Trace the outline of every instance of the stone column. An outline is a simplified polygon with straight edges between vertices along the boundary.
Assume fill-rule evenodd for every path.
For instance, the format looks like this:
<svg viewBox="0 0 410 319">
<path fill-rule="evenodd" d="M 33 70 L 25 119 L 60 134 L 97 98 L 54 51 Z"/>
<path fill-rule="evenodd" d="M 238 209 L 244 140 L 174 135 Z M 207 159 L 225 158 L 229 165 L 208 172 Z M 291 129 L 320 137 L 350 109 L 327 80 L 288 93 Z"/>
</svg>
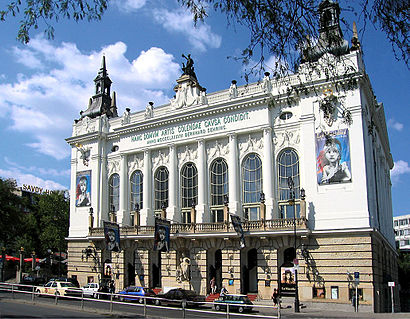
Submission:
<svg viewBox="0 0 410 319">
<path fill-rule="evenodd" d="M 143 207 L 140 212 L 140 221 L 142 226 L 147 225 L 153 225 L 154 219 L 152 207 L 152 186 L 151 181 L 152 181 L 151 158 L 151 154 L 150 150 L 144 150 L 144 157 L 143 180 Z"/>
<path fill-rule="evenodd" d="M 127 158 L 127 154 L 121 154 L 120 167 L 120 179 L 119 210 L 117 213 L 117 219 L 122 227 L 122 225 L 129 224 L 130 220 L 129 221 L 128 198 L 128 177 Z"/>
<path fill-rule="evenodd" d="M 229 150 L 228 167 L 229 189 L 229 209 L 231 213 L 242 215 L 242 212 L 239 213 L 239 199 L 240 197 L 238 191 L 240 185 L 240 181 L 238 179 L 239 160 L 238 156 L 237 135 L 235 134 L 229 134 Z"/>
<path fill-rule="evenodd" d="M 177 157 L 176 146 L 173 144 L 169 146 L 169 164 L 170 162 L 169 171 L 169 201 L 167 211 L 169 220 L 180 221 L 181 217 L 177 210 L 178 205 L 177 200 L 177 187 L 178 183 L 177 182 L 178 178 L 177 171 Z"/>
<path fill-rule="evenodd" d="M 205 141 L 202 139 L 198 141 L 198 163 L 197 167 L 198 171 L 198 203 L 196 203 L 197 220 L 192 222 L 196 222 L 201 223 L 205 221 L 205 220 L 209 221 L 209 216 L 205 216 L 206 212 L 206 196 L 207 192 L 206 171 L 206 164 L 205 145 Z"/>
<path fill-rule="evenodd" d="M 272 129 L 269 127 L 263 129 L 264 146 L 263 155 L 263 162 L 262 166 L 263 176 L 263 191 L 265 194 L 265 203 L 266 207 L 265 218 L 268 219 L 273 219 L 274 195 L 273 179 L 274 179 L 273 169 L 274 159 L 272 149 Z"/>
</svg>

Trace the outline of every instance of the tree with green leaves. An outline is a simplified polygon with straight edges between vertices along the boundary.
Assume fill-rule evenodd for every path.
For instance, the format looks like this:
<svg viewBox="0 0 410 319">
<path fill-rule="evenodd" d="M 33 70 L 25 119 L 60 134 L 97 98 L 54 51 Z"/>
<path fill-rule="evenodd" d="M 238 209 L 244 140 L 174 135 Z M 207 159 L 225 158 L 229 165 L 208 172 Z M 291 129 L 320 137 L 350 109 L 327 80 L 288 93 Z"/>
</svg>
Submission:
<svg viewBox="0 0 410 319">
<path fill-rule="evenodd" d="M 15 180 L 9 179 L 4 180 L 0 178 L 0 247 L 5 247 L 8 251 L 12 246 L 14 249 L 16 236 L 19 236 L 21 233 L 21 223 L 24 217 L 22 209 L 24 201 L 21 197 L 17 195 L 16 190 L 17 185 Z"/>
<path fill-rule="evenodd" d="M 305 47 L 315 43 L 318 38 L 318 6 L 325 2 L 336 2 L 332 0 L 208 0 L 178 0 L 181 6 L 191 10 L 195 23 L 205 20 L 212 10 L 225 14 L 229 24 L 245 26 L 250 32 L 249 44 L 243 50 L 241 56 L 235 58 L 240 60 L 245 64 L 252 64 L 251 70 L 262 71 L 266 68 L 265 59 L 268 54 L 275 57 L 277 62 L 273 67 L 273 72 L 283 75 L 295 70 L 300 62 L 300 51 Z M 4 21 L 12 16 L 21 18 L 17 36 L 17 40 L 28 44 L 32 30 L 45 26 L 44 31 L 49 38 L 53 38 L 54 34 L 53 24 L 62 19 L 72 19 L 76 21 L 89 20 L 101 20 L 104 12 L 113 1 L 103 0 L 13 0 L 0 9 L 0 20 Z M 403 60 L 408 67 L 410 49 L 409 45 L 410 13 L 409 0 L 365 0 L 359 1 L 339 0 L 342 9 L 353 14 L 363 27 L 359 32 L 363 34 L 367 25 L 372 25 L 383 32 L 392 45 L 396 58 Z M 342 20 L 346 29 L 351 29 L 351 25 Z"/>
</svg>

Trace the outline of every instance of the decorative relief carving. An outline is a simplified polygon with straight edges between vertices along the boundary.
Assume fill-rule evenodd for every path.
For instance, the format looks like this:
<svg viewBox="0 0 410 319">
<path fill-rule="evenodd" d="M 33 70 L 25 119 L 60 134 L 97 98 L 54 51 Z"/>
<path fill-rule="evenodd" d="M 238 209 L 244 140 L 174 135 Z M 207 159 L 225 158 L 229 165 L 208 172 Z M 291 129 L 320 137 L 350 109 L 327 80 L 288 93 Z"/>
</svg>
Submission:
<svg viewBox="0 0 410 319">
<path fill-rule="evenodd" d="M 217 140 L 213 143 L 209 143 L 209 147 L 207 150 L 208 158 L 211 159 L 219 157 L 223 157 L 227 155 L 229 152 L 229 146 L 227 145 L 225 145 L 221 142 Z"/>
<path fill-rule="evenodd" d="M 128 168 L 129 174 L 138 169 L 141 170 L 143 169 L 143 157 L 140 155 L 135 154 L 128 157 Z"/>
<path fill-rule="evenodd" d="M 186 148 L 178 154 L 178 158 L 181 163 L 190 162 L 188 161 L 193 161 L 196 159 L 197 159 L 198 154 L 197 150 L 195 150 L 191 149 L 188 145 L 184 147 Z"/>
<path fill-rule="evenodd" d="M 94 122 L 87 116 L 82 119 L 80 124 L 76 126 L 76 134 L 79 135 L 88 133 L 96 131 L 95 130 L 95 122 Z"/>
<path fill-rule="evenodd" d="M 107 167 L 108 175 L 112 175 L 111 174 L 120 172 L 120 162 L 117 158 L 116 160 L 110 160 L 107 165 Z"/>
<path fill-rule="evenodd" d="M 263 143 L 263 139 L 253 137 L 249 134 L 247 138 L 239 143 L 239 149 L 242 155 L 243 154 L 249 152 L 257 152 L 263 149 L 264 144 Z"/>
<path fill-rule="evenodd" d="M 109 122 L 108 117 L 104 114 L 100 117 L 101 121 L 101 130 L 104 132 L 108 133 L 109 129 Z"/>
<path fill-rule="evenodd" d="M 130 113 L 130 109 L 128 108 L 127 107 L 123 114 L 121 122 L 122 127 L 123 126 L 129 124 L 131 119 Z"/>
<path fill-rule="evenodd" d="M 154 167 L 157 167 L 168 164 L 169 162 L 169 154 L 164 153 L 163 151 L 159 150 L 157 154 L 152 156 L 152 160 L 154 164 Z"/>
<path fill-rule="evenodd" d="M 278 148 L 285 146 L 291 146 L 299 144 L 300 140 L 300 135 L 299 131 L 286 131 L 278 133 L 277 134 L 273 139 L 275 146 Z"/>
</svg>

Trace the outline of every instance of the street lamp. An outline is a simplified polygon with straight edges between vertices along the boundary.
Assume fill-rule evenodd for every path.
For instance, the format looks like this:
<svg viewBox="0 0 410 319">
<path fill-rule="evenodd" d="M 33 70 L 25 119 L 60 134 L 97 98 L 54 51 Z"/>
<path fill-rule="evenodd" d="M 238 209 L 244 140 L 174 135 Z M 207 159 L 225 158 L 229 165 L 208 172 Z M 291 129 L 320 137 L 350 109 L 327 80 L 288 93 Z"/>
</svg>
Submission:
<svg viewBox="0 0 410 319">
<path fill-rule="evenodd" d="M 298 282 L 297 269 L 295 263 L 296 259 L 297 261 L 297 256 L 296 252 L 297 246 L 296 239 L 297 241 L 296 232 L 296 213 L 295 198 L 294 183 L 292 177 L 288 176 L 288 185 L 290 193 L 289 205 L 294 206 L 293 211 L 294 233 L 294 245 L 295 257 L 294 261 L 295 279 L 295 293 L 294 308 L 296 313 L 300 312 L 299 302 L 298 287 Z"/>
</svg>

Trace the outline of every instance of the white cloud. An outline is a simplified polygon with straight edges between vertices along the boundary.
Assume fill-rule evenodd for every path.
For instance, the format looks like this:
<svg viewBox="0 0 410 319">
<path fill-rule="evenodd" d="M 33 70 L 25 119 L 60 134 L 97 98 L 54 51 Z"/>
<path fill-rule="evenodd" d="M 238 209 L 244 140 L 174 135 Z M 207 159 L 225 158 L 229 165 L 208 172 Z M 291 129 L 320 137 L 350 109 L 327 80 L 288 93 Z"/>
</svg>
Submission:
<svg viewBox="0 0 410 319">
<path fill-rule="evenodd" d="M 40 174 L 44 176 L 62 177 L 66 177 L 70 176 L 70 169 L 63 170 L 59 170 L 51 168 L 45 168 L 34 166 L 24 167 L 6 157 L 4 157 L 4 162 L 15 171 L 16 170 L 25 172 L 36 173 Z"/>
<path fill-rule="evenodd" d="M 129 13 L 134 12 L 141 8 L 146 4 L 146 0 L 114 0 L 114 4 L 122 11 Z"/>
<path fill-rule="evenodd" d="M 389 127 L 398 131 L 402 131 L 404 126 L 402 123 L 396 121 L 396 120 L 392 118 L 390 119 L 389 119 L 387 123 L 388 127 Z"/>
<path fill-rule="evenodd" d="M 99 69 L 103 53 L 106 57 L 108 73 L 113 81 L 112 91 L 117 91 L 117 103 L 120 115 L 126 107 L 130 107 L 132 111 L 142 110 L 148 101 L 154 101 L 156 105 L 167 103 L 169 99 L 166 95 L 166 91 L 171 90 L 172 82 L 179 76 L 179 65 L 175 63 L 172 55 L 166 53 L 160 48 L 151 48 L 141 52 L 132 62 L 125 57 L 127 46 L 122 42 L 107 45 L 100 50 L 89 53 L 82 53 L 74 43 L 62 43 L 57 45 L 40 37 L 31 40 L 29 44 L 22 49 L 9 50 L 14 54 L 17 61 L 27 66 L 22 57 L 34 61 L 30 65 L 36 65 L 37 69 L 30 75 L 19 74 L 14 82 L 7 82 L 6 78 L 0 85 L 0 116 L 6 121 L 8 130 L 27 134 L 27 145 L 39 152 L 61 160 L 69 155 L 69 148 L 63 139 L 71 135 L 73 120 L 79 117 L 79 112 L 86 109 L 88 102 L 94 91 L 94 84 L 93 80 Z"/>
<path fill-rule="evenodd" d="M 394 162 L 394 166 L 392 170 L 391 171 L 391 178 L 393 183 L 398 182 L 401 175 L 410 173 L 410 169 L 409 165 L 406 161 L 400 160 L 396 162 Z"/>
<path fill-rule="evenodd" d="M 0 169 L 0 176 L 7 179 L 11 178 L 16 180 L 19 187 L 25 184 L 36 186 L 49 190 L 66 190 L 67 187 L 55 182 L 51 180 L 45 180 L 41 178 L 35 176 L 31 174 L 24 173 L 17 169 L 6 170 Z"/>
<path fill-rule="evenodd" d="M 153 17 L 155 21 L 159 23 L 167 30 L 184 34 L 193 47 L 199 51 L 203 52 L 206 51 L 207 47 L 214 48 L 220 48 L 222 40 L 221 36 L 216 34 L 211 31 L 211 27 L 207 24 L 198 22 L 197 26 L 194 25 L 191 13 L 183 8 L 179 8 L 173 11 L 165 9 L 159 9 L 153 10 Z"/>
</svg>

